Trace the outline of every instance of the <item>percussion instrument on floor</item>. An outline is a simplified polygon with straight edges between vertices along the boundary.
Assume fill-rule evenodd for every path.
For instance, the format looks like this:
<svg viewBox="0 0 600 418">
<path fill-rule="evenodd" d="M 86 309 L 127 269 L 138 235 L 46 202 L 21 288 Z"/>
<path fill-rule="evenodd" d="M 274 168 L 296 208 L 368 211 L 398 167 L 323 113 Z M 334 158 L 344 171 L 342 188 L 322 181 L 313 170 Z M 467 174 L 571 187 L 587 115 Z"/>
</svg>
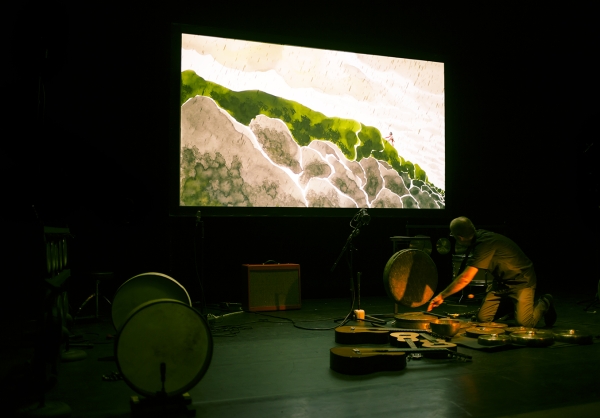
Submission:
<svg viewBox="0 0 600 418">
<path fill-rule="evenodd" d="M 478 338 L 478 344 L 486 346 L 502 346 L 511 344 L 511 339 L 509 335 L 505 334 L 487 334 L 485 335 L 480 335 Z"/>
<path fill-rule="evenodd" d="M 538 330 L 536 331 L 522 331 L 514 332 L 510 334 L 511 342 L 517 345 L 522 345 L 530 347 L 545 347 L 554 344 L 554 332 L 547 330 Z"/>
<path fill-rule="evenodd" d="M 399 328 L 415 330 L 429 330 L 431 322 L 437 321 L 438 317 L 431 315 L 425 314 L 418 312 L 411 312 L 407 313 L 398 314 L 394 315 L 395 319 L 395 327 Z"/>
<path fill-rule="evenodd" d="M 467 328 L 465 331 L 465 335 L 472 338 L 477 338 L 482 335 L 498 334 L 504 334 L 505 332 L 502 328 L 484 327 L 475 327 L 471 328 Z"/>
<path fill-rule="evenodd" d="M 517 326 L 515 327 L 508 327 L 504 328 L 505 333 L 509 334 L 514 332 L 527 331 L 537 331 L 537 329 L 535 328 L 529 327 Z"/>
<path fill-rule="evenodd" d="M 478 323 L 477 326 L 480 327 L 499 328 L 507 328 L 508 326 L 508 324 L 492 322 L 487 322 L 485 323 Z"/>
<path fill-rule="evenodd" d="M 119 331 L 132 312 L 140 305 L 153 300 L 160 299 L 170 299 L 177 300 L 191 307 L 191 300 L 185 288 L 172 278 L 162 273 L 148 272 L 130 278 L 119 287 L 114 298 L 111 309 L 112 321 L 116 330 Z"/>
<path fill-rule="evenodd" d="M 430 323 L 430 327 L 433 333 L 434 333 L 445 338 L 455 336 L 459 331 L 462 325 L 462 321 L 454 319 L 438 319 Z"/>
<path fill-rule="evenodd" d="M 581 331 L 570 329 L 557 329 L 553 331 L 555 341 L 573 344 L 581 344 L 579 345 L 591 344 L 593 343 L 593 339 L 592 335 Z"/>
<path fill-rule="evenodd" d="M 205 374 L 211 362 L 213 350 L 213 340 L 208 324 L 198 311 L 181 301 L 170 299 L 158 299 L 141 304 L 126 318 L 120 328 L 115 345 L 115 357 L 119 371 L 127 385 L 139 394 L 149 397 L 172 397 L 183 394 L 195 386 Z"/>
<path fill-rule="evenodd" d="M 410 248 L 396 252 L 388 261 L 384 269 L 384 278 L 383 276 L 384 287 L 388 295 L 395 303 L 410 307 L 417 307 L 427 303 L 432 297 L 438 284 L 438 278 L 437 267 L 429 255 L 425 252 L 418 249 Z"/>
</svg>

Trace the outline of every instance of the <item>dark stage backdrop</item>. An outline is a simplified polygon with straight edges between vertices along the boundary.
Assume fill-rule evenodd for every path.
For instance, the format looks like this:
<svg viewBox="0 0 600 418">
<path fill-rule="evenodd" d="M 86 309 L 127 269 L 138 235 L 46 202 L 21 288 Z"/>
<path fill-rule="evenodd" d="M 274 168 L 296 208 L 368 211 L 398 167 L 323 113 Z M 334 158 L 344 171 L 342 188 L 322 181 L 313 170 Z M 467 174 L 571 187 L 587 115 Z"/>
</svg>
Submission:
<svg viewBox="0 0 600 418">
<path fill-rule="evenodd" d="M 8 33 L 11 46 L 7 97 L 11 104 L 5 128 L 5 148 L 2 171 L 6 219 L 31 219 L 31 206 L 35 204 L 44 223 L 68 225 L 81 243 L 78 259 L 80 270 L 102 263 L 115 270 L 120 281 L 145 271 L 163 271 L 185 284 L 195 301 L 202 297 L 194 260 L 204 256 L 201 268 L 206 298 L 210 301 L 237 300 L 239 289 L 235 285 L 242 263 L 260 263 L 270 259 L 302 265 L 302 297 L 348 296 L 348 267 L 342 260 L 333 273 L 329 271 L 349 234 L 349 218 L 204 218 L 204 240 L 200 239 L 194 218 L 170 218 L 167 199 L 172 188 L 168 155 L 173 146 L 169 123 L 170 23 L 175 22 L 262 32 L 300 40 L 326 38 L 350 49 L 355 44 L 376 51 L 424 52 L 446 56 L 447 209 L 421 219 L 374 217 L 357 239 L 356 271 L 362 271 L 364 294 L 383 294 L 382 272 L 391 251 L 390 236 L 404 234 L 406 221 L 446 224 L 455 216 L 467 215 L 477 224 L 507 224 L 507 233 L 519 243 L 538 267 L 541 287 L 560 289 L 596 289 L 598 277 L 597 182 L 586 173 L 598 165 L 586 151 L 591 143 L 591 111 L 585 109 L 593 76 L 592 32 L 584 17 L 593 15 L 580 10 L 544 10 L 521 5 L 518 11 L 488 6 L 473 13 L 464 6 L 424 6 L 388 5 L 386 10 L 316 9 L 306 6 L 285 16 L 280 8 L 192 6 L 175 1 L 154 9 L 149 6 L 98 10 L 91 15 L 62 4 L 42 9 L 36 4 L 13 5 Z M 559 15 L 563 24 L 553 25 Z"/>
</svg>

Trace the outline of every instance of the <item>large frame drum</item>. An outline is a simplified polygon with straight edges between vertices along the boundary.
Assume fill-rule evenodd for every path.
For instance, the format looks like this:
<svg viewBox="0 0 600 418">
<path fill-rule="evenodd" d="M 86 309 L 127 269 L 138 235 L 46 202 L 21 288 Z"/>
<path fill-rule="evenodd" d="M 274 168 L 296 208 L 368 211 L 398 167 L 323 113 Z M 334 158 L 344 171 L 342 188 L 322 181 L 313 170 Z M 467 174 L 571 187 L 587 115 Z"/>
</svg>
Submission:
<svg viewBox="0 0 600 418">
<path fill-rule="evenodd" d="M 111 312 L 113 324 L 116 330 L 119 331 L 132 312 L 140 305 L 153 300 L 160 299 L 169 299 L 176 300 L 191 306 L 191 300 L 185 288 L 172 278 L 162 273 L 150 272 L 132 277 L 120 286 L 117 291 L 112 304 Z"/>
<path fill-rule="evenodd" d="M 399 251 L 392 256 L 387 263 L 384 269 L 384 287 L 389 297 L 396 303 L 411 307 L 417 307 L 423 305 L 432 298 L 438 283 L 438 277 L 437 268 L 434 262 L 428 254 L 421 250 L 409 248 Z"/>
<path fill-rule="evenodd" d="M 136 392 L 147 397 L 159 395 L 174 396 L 183 394 L 195 386 L 202 378 L 209 367 L 213 351 L 213 340 L 208 324 L 198 311 L 186 304 L 176 300 L 160 299 L 142 304 L 132 312 L 120 329 L 115 346 L 115 356 L 118 368 L 125 382 Z"/>
</svg>

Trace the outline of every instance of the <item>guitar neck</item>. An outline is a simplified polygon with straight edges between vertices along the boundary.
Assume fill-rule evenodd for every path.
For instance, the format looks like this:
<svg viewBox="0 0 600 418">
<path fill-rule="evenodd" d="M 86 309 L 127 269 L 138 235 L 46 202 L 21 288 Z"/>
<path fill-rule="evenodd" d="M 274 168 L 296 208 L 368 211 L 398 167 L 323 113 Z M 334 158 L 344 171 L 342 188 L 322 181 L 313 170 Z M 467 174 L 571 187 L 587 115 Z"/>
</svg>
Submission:
<svg viewBox="0 0 600 418">
<path fill-rule="evenodd" d="M 362 328 L 364 327 L 358 328 L 357 326 L 356 330 L 375 331 L 386 331 L 391 333 L 392 332 L 407 332 L 431 334 L 431 330 L 427 329 L 419 329 L 397 328 L 392 328 L 376 327 Z"/>
<path fill-rule="evenodd" d="M 406 353 L 415 352 L 445 352 L 449 354 L 453 357 L 461 358 L 467 360 L 471 360 L 472 356 L 461 353 L 445 348 L 408 348 L 404 349 L 371 349 L 370 352 L 376 352 L 380 353 L 391 352 L 408 352 Z"/>
</svg>

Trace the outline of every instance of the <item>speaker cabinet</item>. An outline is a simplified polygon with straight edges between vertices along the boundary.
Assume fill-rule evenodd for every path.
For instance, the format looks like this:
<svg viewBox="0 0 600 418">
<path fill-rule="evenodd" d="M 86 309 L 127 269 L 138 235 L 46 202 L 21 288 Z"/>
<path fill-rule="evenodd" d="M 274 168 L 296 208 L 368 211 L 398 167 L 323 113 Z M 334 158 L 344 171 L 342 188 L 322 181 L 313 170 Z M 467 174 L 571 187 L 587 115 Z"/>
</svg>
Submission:
<svg viewBox="0 0 600 418">
<path fill-rule="evenodd" d="M 244 281 L 247 286 L 247 300 L 245 308 L 249 311 L 271 311 L 297 309 L 301 309 L 300 286 L 300 264 L 243 264 Z"/>
</svg>

